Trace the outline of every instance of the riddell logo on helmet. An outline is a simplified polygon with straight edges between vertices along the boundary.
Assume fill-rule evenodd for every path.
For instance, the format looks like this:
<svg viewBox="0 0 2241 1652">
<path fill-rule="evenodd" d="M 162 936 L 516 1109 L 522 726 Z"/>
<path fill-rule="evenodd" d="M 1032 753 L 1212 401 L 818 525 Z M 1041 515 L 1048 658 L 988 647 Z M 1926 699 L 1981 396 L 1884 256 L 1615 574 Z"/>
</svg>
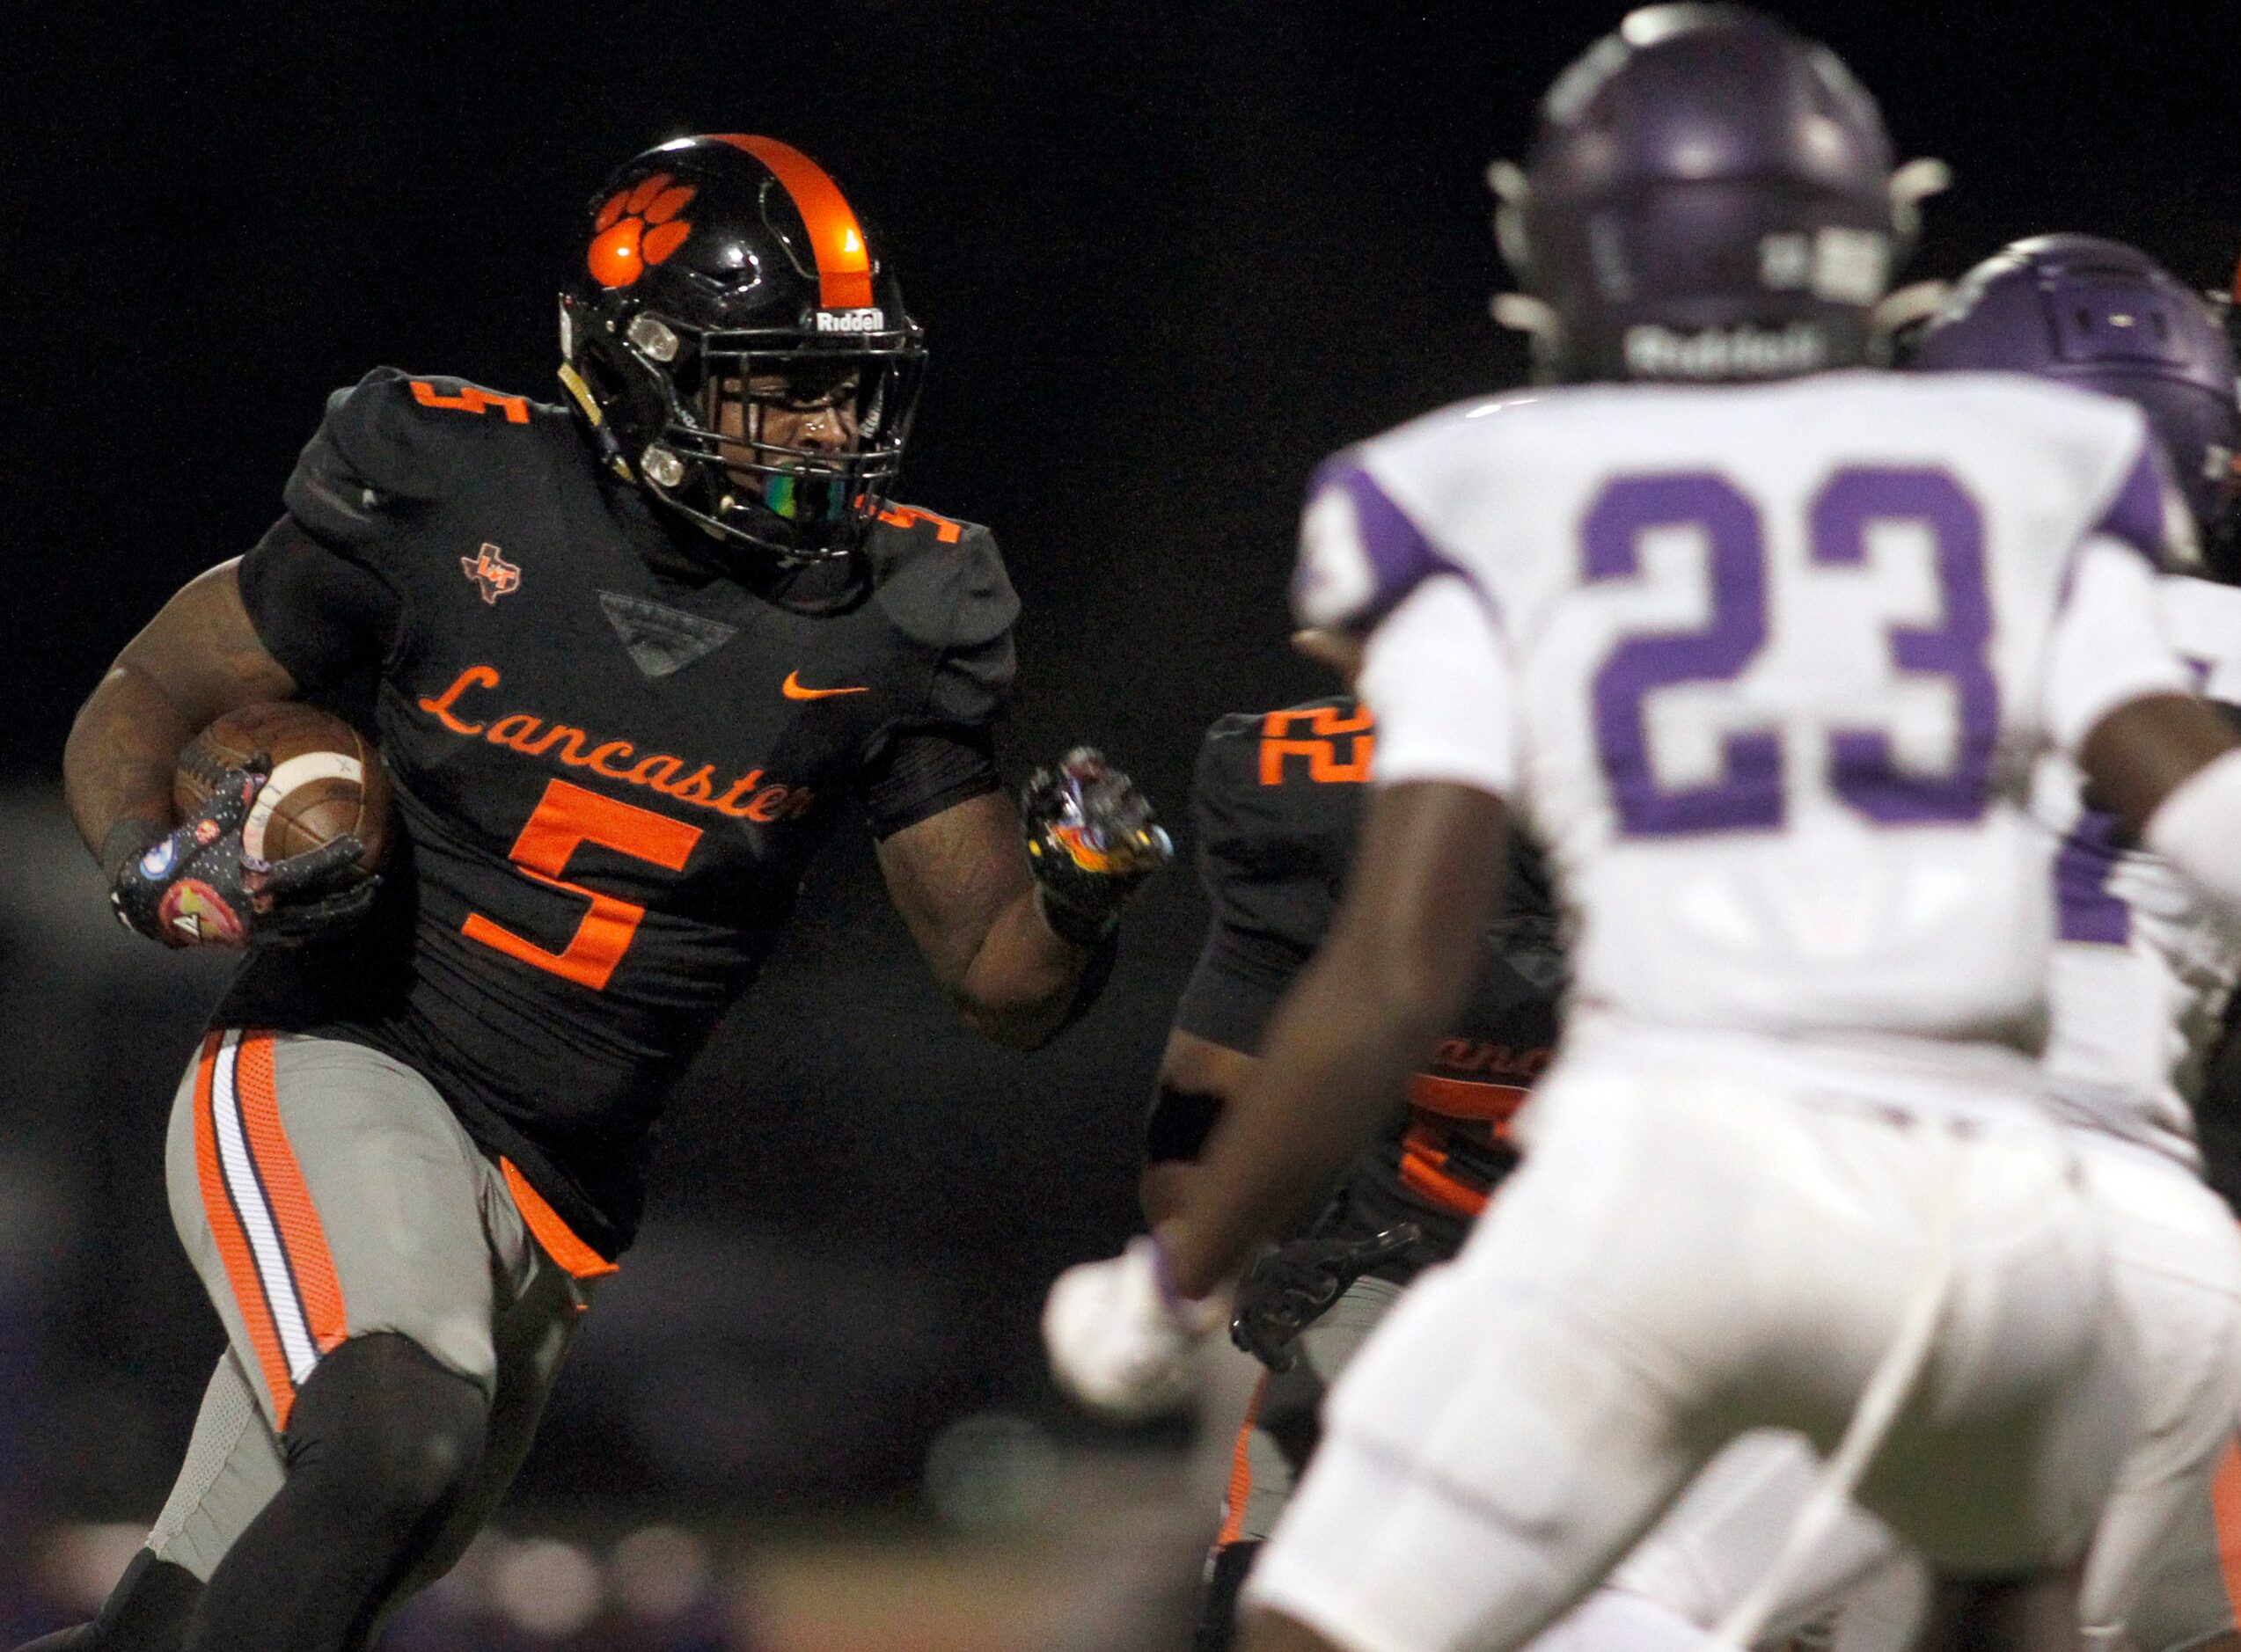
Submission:
<svg viewBox="0 0 2241 1652">
<path fill-rule="evenodd" d="M 1779 330 L 1745 325 L 1681 333 L 1658 325 L 1639 325 L 1627 328 L 1623 340 L 1626 369 L 1629 376 L 1642 378 L 1713 380 L 1786 376 L 1816 370 L 1826 363 L 1827 345 L 1819 328 L 1801 320 Z"/>
<path fill-rule="evenodd" d="M 816 331 L 822 333 L 868 333 L 883 331 L 885 326 L 884 311 L 875 307 L 834 311 L 820 310 L 816 312 Z"/>
</svg>

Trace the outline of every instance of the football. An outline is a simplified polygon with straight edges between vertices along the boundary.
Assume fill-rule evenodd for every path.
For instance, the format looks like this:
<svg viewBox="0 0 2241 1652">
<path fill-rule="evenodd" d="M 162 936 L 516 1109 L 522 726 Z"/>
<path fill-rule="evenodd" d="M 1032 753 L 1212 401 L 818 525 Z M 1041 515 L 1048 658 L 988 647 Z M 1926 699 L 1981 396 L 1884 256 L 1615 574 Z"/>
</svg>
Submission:
<svg viewBox="0 0 2241 1652">
<path fill-rule="evenodd" d="M 272 701 L 249 705 L 223 716 L 195 736 L 191 747 L 225 768 L 238 768 L 261 754 L 271 764 L 269 778 L 254 801 L 241 835 L 245 854 L 275 861 L 318 848 L 345 834 L 356 834 L 364 847 L 358 864 L 368 872 L 378 868 L 388 849 L 391 789 L 384 768 L 372 744 L 341 718 L 302 702 Z M 209 798 L 209 786 L 183 763 L 175 771 L 173 806 L 182 817 L 201 808 Z"/>
</svg>

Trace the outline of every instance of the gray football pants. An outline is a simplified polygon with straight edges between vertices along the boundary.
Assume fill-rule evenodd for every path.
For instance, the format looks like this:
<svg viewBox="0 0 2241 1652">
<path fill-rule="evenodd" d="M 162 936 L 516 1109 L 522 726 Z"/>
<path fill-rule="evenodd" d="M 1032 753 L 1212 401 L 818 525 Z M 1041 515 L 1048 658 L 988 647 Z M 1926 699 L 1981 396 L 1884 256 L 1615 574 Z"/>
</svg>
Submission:
<svg viewBox="0 0 2241 1652">
<path fill-rule="evenodd" d="M 478 1385 L 491 1402 L 488 1439 L 474 1488 L 397 1598 L 446 1571 L 501 1500 L 526 1452 L 594 1279 L 614 1270 L 580 1242 L 509 1164 L 488 1162 L 426 1078 L 391 1057 L 348 1042 L 235 1030 L 209 1035 L 177 1092 L 167 1141 L 166 1177 L 175 1228 L 226 1329 L 229 1345 L 209 1382 L 180 1475 L 146 1546 L 204 1581 L 282 1482 L 282 1440 L 297 1392 L 325 1355 L 348 1339 L 384 1332 L 406 1336 L 438 1363 Z"/>
</svg>

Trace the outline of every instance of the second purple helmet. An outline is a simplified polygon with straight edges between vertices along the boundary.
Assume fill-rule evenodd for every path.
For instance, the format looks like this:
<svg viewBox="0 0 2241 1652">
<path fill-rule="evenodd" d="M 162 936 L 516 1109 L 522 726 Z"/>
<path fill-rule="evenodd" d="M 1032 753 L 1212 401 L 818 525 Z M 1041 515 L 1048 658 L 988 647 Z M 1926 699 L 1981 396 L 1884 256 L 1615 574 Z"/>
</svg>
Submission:
<svg viewBox="0 0 2241 1652">
<path fill-rule="evenodd" d="M 2191 512 L 2207 537 L 2221 538 L 2235 499 L 2234 454 L 2241 445 L 2241 403 L 2237 402 L 2235 358 L 2222 327 L 2193 292 L 2146 254 L 2125 244 L 2081 234 L 2052 234 L 2016 242 L 1971 269 L 1918 339 L 1911 365 L 1926 370 L 2001 370 L 2029 373 L 2123 397 L 2140 406 L 2164 446 Z"/>
<path fill-rule="evenodd" d="M 1524 168 L 1498 163 L 1489 176 L 1503 201 L 1497 223 L 1503 250 L 1529 296 L 1529 307 L 1497 313 L 1530 325 L 1539 316 L 1543 375 L 1559 379 L 1740 380 L 1786 376 L 1859 362 L 1867 355 L 1870 315 L 1903 247 L 1913 198 L 1893 186 L 1893 150 L 1875 103 L 1832 52 L 1772 18 L 1735 4 L 1663 4 L 1636 11 L 1557 78 L 1543 102 L 1539 135 Z"/>
</svg>

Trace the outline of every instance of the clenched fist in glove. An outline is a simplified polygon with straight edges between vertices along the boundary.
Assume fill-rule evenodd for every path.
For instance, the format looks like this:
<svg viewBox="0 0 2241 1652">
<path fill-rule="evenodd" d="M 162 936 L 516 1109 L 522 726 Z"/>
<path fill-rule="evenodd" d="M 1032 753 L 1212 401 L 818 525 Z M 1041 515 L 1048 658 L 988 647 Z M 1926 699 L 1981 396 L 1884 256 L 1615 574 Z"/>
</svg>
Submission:
<svg viewBox="0 0 2241 1652">
<path fill-rule="evenodd" d="M 1215 1299 L 1192 1300 L 1177 1297 L 1163 1277 L 1157 1240 L 1143 1235 L 1116 1259 L 1071 1267 L 1052 1283 L 1042 1319 L 1044 1341 L 1055 1379 L 1064 1391 L 1092 1410 L 1117 1422 L 1141 1421 L 1179 1407 L 1194 1395 L 1201 1342 L 1225 1318 L 1224 1305 Z"/>
<path fill-rule="evenodd" d="M 267 862 L 245 853 L 241 832 L 270 768 L 260 758 L 237 770 L 211 766 L 209 801 L 172 831 L 112 866 L 111 902 L 117 917 L 128 929 L 173 947 L 297 942 L 357 921 L 370 908 L 380 880 L 357 866 L 363 846 L 355 836 L 340 837 L 318 849 Z M 180 761 L 194 762 L 200 755 L 189 751 Z"/>
<path fill-rule="evenodd" d="M 1149 802 L 1125 773 L 1111 766 L 1092 748 L 1075 748 L 1054 769 L 1037 770 L 1022 795 L 1022 826 L 1045 919 L 1061 939 L 1086 947 L 1100 945 L 1117 924 L 1120 910 L 1135 889 L 1174 856 L 1170 837 L 1157 823 Z"/>
</svg>

